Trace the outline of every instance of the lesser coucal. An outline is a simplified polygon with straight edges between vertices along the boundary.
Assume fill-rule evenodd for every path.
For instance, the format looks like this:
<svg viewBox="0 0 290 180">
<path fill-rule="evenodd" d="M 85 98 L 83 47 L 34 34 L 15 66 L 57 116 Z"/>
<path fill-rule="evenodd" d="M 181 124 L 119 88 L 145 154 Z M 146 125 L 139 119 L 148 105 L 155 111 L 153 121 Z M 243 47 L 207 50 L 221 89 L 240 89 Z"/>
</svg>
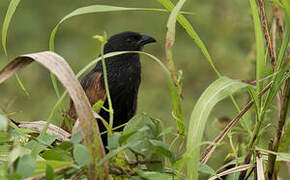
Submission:
<svg viewBox="0 0 290 180">
<path fill-rule="evenodd" d="M 135 53 L 129 53 L 110 57 L 105 59 L 108 81 L 109 90 L 111 97 L 114 114 L 114 122 L 113 127 L 116 127 L 127 122 L 135 115 L 137 106 L 137 96 L 139 87 L 141 80 L 141 67 L 139 54 Z M 123 32 L 110 37 L 104 47 L 104 54 L 119 51 L 140 51 L 145 44 L 156 42 L 156 40 L 152 37 L 147 35 L 134 32 Z M 93 105 L 100 100 L 104 100 L 104 107 L 108 109 L 108 102 L 106 95 L 102 63 L 100 60 L 93 69 L 81 80 L 81 84 L 89 100 L 91 105 Z M 76 111 L 71 100 L 70 108 L 68 114 L 72 120 L 76 120 Z M 100 109 L 99 115 L 109 122 L 109 113 L 103 109 Z M 98 124 L 101 132 L 106 130 L 106 129 L 102 122 L 98 120 Z M 107 145 L 107 136 L 102 136 L 103 144 Z M 62 128 L 67 129 L 64 123 Z"/>
</svg>

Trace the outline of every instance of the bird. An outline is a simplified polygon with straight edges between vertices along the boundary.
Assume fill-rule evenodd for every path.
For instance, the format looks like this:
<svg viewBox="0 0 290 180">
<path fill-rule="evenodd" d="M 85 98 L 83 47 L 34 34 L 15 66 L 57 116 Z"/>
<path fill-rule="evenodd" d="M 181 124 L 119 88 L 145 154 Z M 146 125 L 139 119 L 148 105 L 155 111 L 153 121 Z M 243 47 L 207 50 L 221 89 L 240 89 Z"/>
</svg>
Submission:
<svg viewBox="0 0 290 180">
<path fill-rule="evenodd" d="M 113 111 L 113 127 L 116 127 L 128 122 L 136 113 L 137 107 L 137 100 L 138 92 L 141 81 L 141 70 L 140 55 L 137 53 L 128 53 L 105 58 L 109 91 L 112 103 Z M 104 47 L 104 54 L 120 51 L 141 51 L 146 44 L 157 42 L 156 39 L 148 35 L 130 31 L 126 31 L 114 35 L 110 37 Z M 108 109 L 108 101 L 106 93 L 105 86 L 102 62 L 100 60 L 93 69 L 84 76 L 80 83 L 87 96 L 89 101 L 92 106 L 100 100 L 104 102 L 104 107 Z M 73 124 L 77 118 L 76 115 L 76 111 L 71 99 L 70 101 L 70 106 L 67 113 Z M 109 122 L 109 114 L 103 107 L 98 113 L 102 118 Z M 107 130 L 101 121 L 97 120 L 100 131 L 101 133 Z M 106 133 L 101 136 L 104 146 L 108 144 Z M 66 125 L 63 121 L 62 128 L 68 130 Z M 122 131 L 123 127 L 117 130 Z"/>
</svg>

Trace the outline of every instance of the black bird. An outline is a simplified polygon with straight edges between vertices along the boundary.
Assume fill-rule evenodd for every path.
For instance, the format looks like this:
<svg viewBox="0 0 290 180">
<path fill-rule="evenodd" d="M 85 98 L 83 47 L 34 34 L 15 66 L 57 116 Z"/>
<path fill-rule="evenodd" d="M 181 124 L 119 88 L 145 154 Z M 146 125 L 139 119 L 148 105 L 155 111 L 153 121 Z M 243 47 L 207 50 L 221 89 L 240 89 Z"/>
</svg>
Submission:
<svg viewBox="0 0 290 180">
<path fill-rule="evenodd" d="M 139 53 L 129 53 L 128 54 L 124 54 L 107 58 L 105 60 L 107 72 L 109 90 L 111 97 L 114 114 L 114 122 L 113 127 L 116 127 L 127 122 L 135 115 L 137 106 L 137 99 L 138 91 L 141 80 L 141 66 Z M 104 54 L 119 51 L 141 51 L 145 44 L 156 42 L 156 40 L 152 37 L 147 35 L 134 32 L 123 32 L 110 37 L 104 47 Z M 105 84 L 104 82 L 102 62 L 100 60 L 93 69 L 82 79 L 81 84 L 89 100 L 91 105 L 93 105 L 100 100 L 104 100 L 104 107 L 108 108 L 108 102 L 106 98 Z M 76 113 L 72 101 L 68 113 L 73 122 L 76 118 Z M 109 122 L 109 113 L 101 108 L 99 115 Z M 98 120 L 98 124 L 101 132 L 106 130 L 102 122 Z M 105 147 L 107 144 L 107 137 L 105 134 L 102 138 Z M 64 122 L 63 128 L 67 129 Z"/>
</svg>

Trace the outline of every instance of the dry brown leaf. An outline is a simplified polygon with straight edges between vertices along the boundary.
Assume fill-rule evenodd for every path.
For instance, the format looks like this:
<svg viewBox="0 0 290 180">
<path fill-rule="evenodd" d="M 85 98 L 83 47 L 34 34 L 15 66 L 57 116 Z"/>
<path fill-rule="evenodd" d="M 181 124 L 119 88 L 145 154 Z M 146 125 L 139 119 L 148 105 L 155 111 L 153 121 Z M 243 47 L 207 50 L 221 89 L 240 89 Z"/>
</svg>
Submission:
<svg viewBox="0 0 290 180">
<path fill-rule="evenodd" d="M 250 164 L 246 164 L 244 165 L 236 166 L 236 167 L 229 169 L 218 174 L 217 175 L 219 176 L 214 176 L 208 179 L 209 180 L 213 180 L 218 178 L 219 177 L 227 175 L 232 173 L 237 172 L 243 171 L 248 169 L 251 168 L 255 167 L 254 165 Z"/>
<path fill-rule="evenodd" d="M 86 142 L 93 145 L 94 140 L 93 131 L 92 127 L 96 127 L 97 134 L 99 133 L 99 129 L 95 121 L 92 109 L 86 96 L 80 84 L 72 70 L 66 61 L 60 56 L 53 52 L 46 51 L 42 52 L 36 53 L 31 54 L 23 55 L 16 58 L 0 71 L 0 83 L 2 83 L 10 77 L 19 70 L 30 64 L 31 62 L 35 61 L 42 65 L 55 75 L 67 90 L 70 96 L 74 103 L 76 110 L 76 112 L 80 120 L 81 125 L 82 133 Z M 98 141 L 99 148 L 92 151 L 93 159 L 99 159 L 103 157 L 105 153 L 101 139 L 99 136 Z M 89 167 L 89 171 L 92 176 L 88 178 L 92 180 L 95 176 L 95 164 L 91 163 Z M 106 174 L 106 178 L 109 179 L 108 172 L 108 168 L 105 167 Z M 96 153 L 99 152 L 99 154 Z"/>
<path fill-rule="evenodd" d="M 263 165 L 262 159 L 258 153 L 258 156 L 256 157 L 257 169 L 257 179 L 260 180 L 265 180 L 264 174 Z"/>
<path fill-rule="evenodd" d="M 63 141 L 69 141 L 71 134 L 67 132 L 59 127 L 52 124 L 50 124 L 46 132 L 46 133 L 50 135 L 54 135 L 58 136 L 57 140 L 62 142 Z M 43 121 L 36 121 L 32 122 L 18 122 L 18 127 L 23 128 L 25 128 L 30 129 L 34 131 L 41 132 L 44 127 L 45 126 L 47 122 Z"/>
</svg>

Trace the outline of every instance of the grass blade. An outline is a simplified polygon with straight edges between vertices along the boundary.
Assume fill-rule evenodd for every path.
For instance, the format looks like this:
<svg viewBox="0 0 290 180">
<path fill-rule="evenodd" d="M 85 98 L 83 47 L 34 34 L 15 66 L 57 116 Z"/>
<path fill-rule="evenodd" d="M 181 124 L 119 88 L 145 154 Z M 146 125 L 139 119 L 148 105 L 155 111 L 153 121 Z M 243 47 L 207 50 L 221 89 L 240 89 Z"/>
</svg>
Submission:
<svg viewBox="0 0 290 180">
<path fill-rule="evenodd" d="M 65 21 L 68 19 L 73 18 L 71 17 L 87 14 L 94 13 L 107 12 L 126 11 L 151 11 L 162 12 L 166 12 L 168 11 L 164 9 L 148 8 L 132 8 L 122 7 L 103 5 L 90 5 L 92 6 L 88 6 L 79 8 L 68 14 L 58 22 L 58 23 L 52 31 L 50 36 L 49 43 L 49 49 L 52 51 L 54 51 L 54 42 L 55 36 L 59 26 Z"/>
<path fill-rule="evenodd" d="M 16 10 L 16 9 L 20 2 L 20 0 L 11 0 L 11 1 L 8 8 L 4 21 L 2 31 L 2 44 L 6 57 L 7 55 L 7 50 L 6 46 L 7 38 L 7 34 L 10 22 L 11 22 L 12 17 Z"/>
<path fill-rule="evenodd" d="M 260 79 L 264 78 L 265 74 L 266 65 L 265 58 L 265 52 L 264 37 L 262 29 L 261 24 L 259 13 L 259 9 L 258 8 L 255 0 L 249 0 L 252 12 L 254 26 L 256 43 L 256 67 L 256 79 Z M 257 88 L 256 91 L 257 93 L 261 91 L 263 88 L 263 83 L 262 81 L 256 83 Z M 261 104 L 261 102 L 259 99 L 258 105 L 259 107 L 258 112 L 259 112 Z"/>
<path fill-rule="evenodd" d="M 186 155 L 185 153 L 184 159 L 189 161 L 187 163 L 189 179 L 198 179 L 198 165 L 200 153 L 200 146 L 207 121 L 210 113 L 213 108 L 218 102 L 231 95 L 236 91 L 249 85 L 237 80 L 233 80 L 226 77 L 221 77 L 210 85 L 203 93 L 197 102 L 192 112 L 190 120 L 189 125 L 187 140 Z"/>
<path fill-rule="evenodd" d="M 175 39 L 175 35 L 176 19 L 178 14 L 182 7 L 185 2 L 185 0 L 180 0 L 172 11 L 168 19 L 167 26 L 166 43 L 165 47 L 166 55 L 168 63 L 168 67 L 175 85 L 175 89 L 171 89 L 171 95 L 173 110 L 173 114 L 174 118 L 176 121 L 178 133 L 181 135 L 185 135 L 184 120 L 182 110 L 182 99 L 181 101 L 182 88 L 180 82 L 178 82 L 178 78 L 176 75 L 176 71 L 172 55 L 172 51 L 171 49 L 174 44 Z"/>
<path fill-rule="evenodd" d="M 196 45 L 200 48 L 203 54 L 206 58 L 215 72 L 218 76 L 218 77 L 222 77 L 220 73 L 215 66 L 211 57 L 206 47 L 194 29 L 187 19 L 181 14 L 178 14 L 177 19 L 177 20 L 182 27 L 184 28 L 191 38 L 195 41 Z M 174 7 L 173 3 L 169 0 L 158 0 L 158 2 L 164 6 L 167 10 L 171 11 L 175 8 Z"/>
</svg>

